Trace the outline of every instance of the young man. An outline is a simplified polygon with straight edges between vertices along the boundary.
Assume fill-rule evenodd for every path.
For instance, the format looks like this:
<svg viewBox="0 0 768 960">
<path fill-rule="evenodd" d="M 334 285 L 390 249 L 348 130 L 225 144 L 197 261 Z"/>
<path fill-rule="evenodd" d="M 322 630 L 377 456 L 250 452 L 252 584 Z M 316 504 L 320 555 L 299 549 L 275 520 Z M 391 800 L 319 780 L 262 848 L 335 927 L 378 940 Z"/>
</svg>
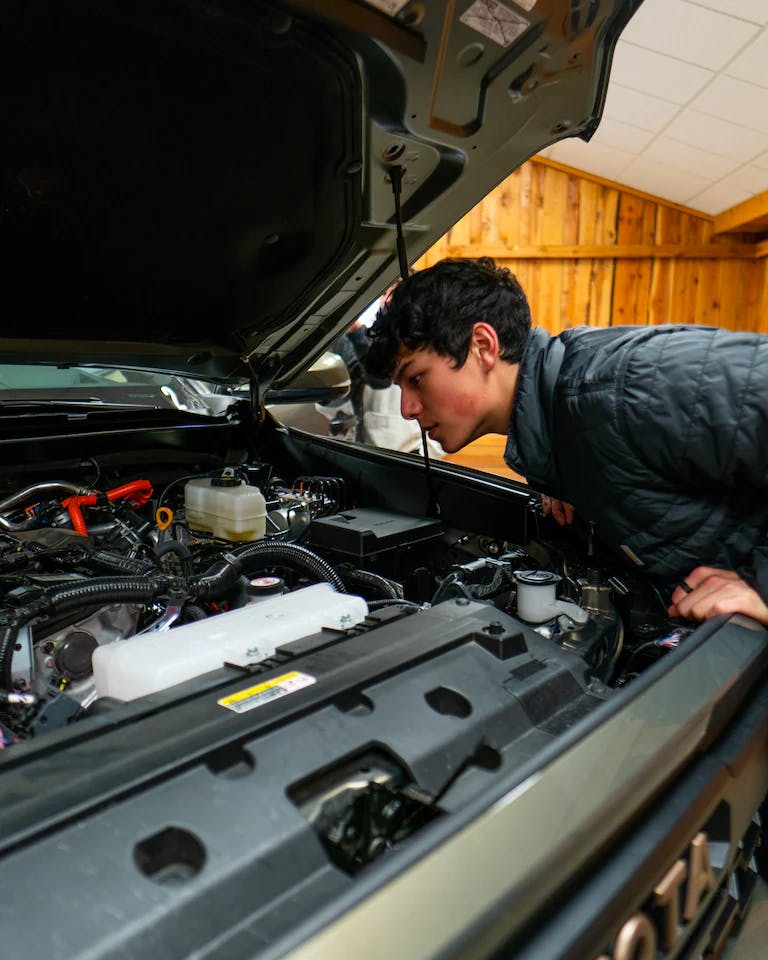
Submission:
<svg viewBox="0 0 768 960">
<path fill-rule="evenodd" d="M 671 614 L 702 620 L 717 614 L 741 612 L 768 624 L 768 337 L 691 326 L 576 328 L 554 337 L 532 326 L 527 300 L 514 276 L 486 259 L 446 260 L 405 280 L 392 292 L 373 327 L 367 367 L 375 376 L 392 378 L 401 388 L 401 415 L 414 420 L 449 453 L 490 432 L 508 436 L 504 460 L 543 494 L 544 507 L 562 524 L 573 520 L 573 511 L 594 522 L 599 538 L 649 573 L 679 584 L 672 594 Z"/>
</svg>

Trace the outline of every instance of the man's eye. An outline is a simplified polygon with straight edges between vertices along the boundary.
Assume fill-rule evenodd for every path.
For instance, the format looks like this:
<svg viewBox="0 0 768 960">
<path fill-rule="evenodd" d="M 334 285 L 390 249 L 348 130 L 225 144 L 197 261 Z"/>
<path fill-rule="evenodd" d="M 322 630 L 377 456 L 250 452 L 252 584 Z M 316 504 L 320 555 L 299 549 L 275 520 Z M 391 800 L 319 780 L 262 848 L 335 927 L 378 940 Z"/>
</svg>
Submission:
<svg viewBox="0 0 768 960">
<path fill-rule="evenodd" d="M 409 377 L 409 384 L 414 387 L 418 385 L 421 379 L 422 374 L 417 374 Z"/>
</svg>

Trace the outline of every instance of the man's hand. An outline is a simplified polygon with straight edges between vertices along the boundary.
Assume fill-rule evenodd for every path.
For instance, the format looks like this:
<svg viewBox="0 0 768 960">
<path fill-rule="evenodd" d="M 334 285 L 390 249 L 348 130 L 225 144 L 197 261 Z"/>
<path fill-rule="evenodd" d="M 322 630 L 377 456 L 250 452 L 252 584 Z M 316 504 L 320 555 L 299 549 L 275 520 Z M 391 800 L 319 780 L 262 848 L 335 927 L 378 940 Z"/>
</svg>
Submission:
<svg viewBox="0 0 768 960">
<path fill-rule="evenodd" d="M 768 626 L 768 607 L 757 592 L 746 583 L 736 572 L 708 567 L 698 567 L 691 572 L 672 594 L 672 606 L 667 610 L 670 616 L 703 621 L 717 615 L 740 613 L 751 617 Z M 685 586 L 691 589 L 686 592 Z"/>
<path fill-rule="evenodd" d="M 574 518 L 574 509 L 571 504 L 561 500 L 544 495 L 541 496 L 542 507 L 542 511 L 545 516 L 551 514 L 553 518 L 560 526 L 571 524 Z"/>
</svg>

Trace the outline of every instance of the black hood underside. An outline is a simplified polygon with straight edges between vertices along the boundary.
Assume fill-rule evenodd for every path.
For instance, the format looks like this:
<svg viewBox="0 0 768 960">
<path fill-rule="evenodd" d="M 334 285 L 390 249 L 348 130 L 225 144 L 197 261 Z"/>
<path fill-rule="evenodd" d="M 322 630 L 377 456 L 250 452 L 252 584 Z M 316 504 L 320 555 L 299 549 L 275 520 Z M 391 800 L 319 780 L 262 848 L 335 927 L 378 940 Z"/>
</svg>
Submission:
<svg viewBox="0 0 768 960">
<path fill-rule="evenodd" d="M 204 345 L 218 343 L 239 354 L 257 318 L 262 329 L 286 310 L 286 301 L 315 286 L 330 269 L 353 221 L 352 193 L 335 172 L 349 162 L 354 129 L 352 69 L 330 42 L 325 48 L 299 28 L 283 32 L 278 14 L 248 3 L 239 18 L 234 4 L 226 14 L 201 4 L 135 3 L 122 5 L 23 1 L 4 5 L 5 28 L 13 29 L 15 48 L 2 58 L 2 89 L 14 92 L 12 110 L 4 114 L 0 167 L 5 259 L 3 300 L 17 308 L 4 311 L 3 337 L 26 338 L 35 327 L 44 337 Z"/>
<path fill-rule="evenodd" d="M 600 116 L 613 45 L 640 0 L 516 0 L 490 7 L 475 0 L 421 2 L 365 0 L 6 0 L 0 27 L 0 77 L 6 97 L 0 146 L 0 238 L 4 257 L 0 362 L 79 362 L 143 366 L 225 378 L 253 372 L 282 386 L 332 342 L 398 275 L 392 170 L 399 167 L 408 259 L 415 260 L 493 187 L 539 149 L 564 136 L 591 135 Z"/>
</svg>

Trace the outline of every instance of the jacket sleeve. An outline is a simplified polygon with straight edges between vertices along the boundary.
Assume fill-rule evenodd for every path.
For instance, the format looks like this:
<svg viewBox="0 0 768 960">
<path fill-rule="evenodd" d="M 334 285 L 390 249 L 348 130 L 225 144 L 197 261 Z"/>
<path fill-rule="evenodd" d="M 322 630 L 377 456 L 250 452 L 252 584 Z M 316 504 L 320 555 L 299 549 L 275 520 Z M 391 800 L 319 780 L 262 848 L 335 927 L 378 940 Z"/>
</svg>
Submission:
<svg viewBox="0 0 768 960">
<path fill-rule="evenodd" d="M 623 424 L 638 458 L 676 487 L 709 493 L 718 500 L 731 496 L 738 507 L 754 505 L 755 522 L 762 525 L 767 514 L 764 504 L 768 498 L 768 337 L 752 334 L 733 334 L 721 330 L 701 331 L 691 330 L 654 338 L 652 350 L 633 352 L 628 359 L 620 386 L 622 393 L 618 408 L 625 420 Z M 748 563 L 739 571 L 768 601 L 768 540 L 756 546 Z"/>
</svg>

